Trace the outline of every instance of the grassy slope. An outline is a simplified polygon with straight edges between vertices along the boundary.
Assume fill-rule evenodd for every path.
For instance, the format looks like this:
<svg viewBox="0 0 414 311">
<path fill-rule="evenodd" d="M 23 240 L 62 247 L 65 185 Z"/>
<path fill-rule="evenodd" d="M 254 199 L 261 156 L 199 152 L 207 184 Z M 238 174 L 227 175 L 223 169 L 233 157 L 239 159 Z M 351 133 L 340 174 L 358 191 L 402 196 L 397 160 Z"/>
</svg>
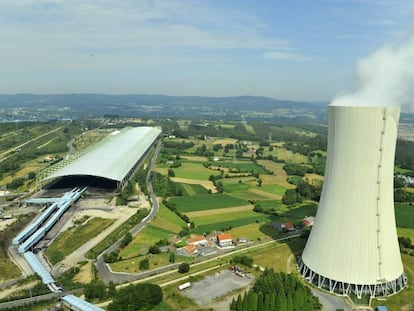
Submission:
<svg viewBox="0 0 414 311">
<path fill-rule="evenodd" d="M 135 236 L 133 240 L 126 248 L 122 250 L 120 254 L 123 258 L 127 258 L 136 256 L 140 255 L 143 250 L 144 252 L 151 246 L 157 242 L 162 239 L 168 238 L 175 235 L 185 227 L 186 223 L 174 213 L 161 204 L 159 212 L 151 223 L 141 230 L 139 234 Z"/>
<path fill-rule="evenodd" d="M 46 255 L 51 259 L 53 252 L 58 251 L 62 252 L 65 257 L 71 253 L 91 239 L 111 225 L 116 220 L 112 219 L 106 219 L 98 217 L 91 219 L 85 224 L 72 228 L 67 231 L 63 233 L 48 247 L 46 251 Z M 53 264 L 57 263 L 52 261 Z"/>
</svg>

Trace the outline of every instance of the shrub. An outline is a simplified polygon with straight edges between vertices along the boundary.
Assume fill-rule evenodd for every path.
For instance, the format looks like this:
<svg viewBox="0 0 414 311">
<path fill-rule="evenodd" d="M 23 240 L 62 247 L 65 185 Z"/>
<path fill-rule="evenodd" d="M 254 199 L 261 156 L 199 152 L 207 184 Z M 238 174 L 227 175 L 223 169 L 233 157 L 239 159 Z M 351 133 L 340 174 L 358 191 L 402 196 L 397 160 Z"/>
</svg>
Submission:
<svg viewBox="0 0 414 311">
<path fill-rule="evenodd" d="M 189 272 L 190 267 L 188 263 L 181 263 L 178 267 L 178 272 L 181 273 L 185 273 Z"/>
</svg>

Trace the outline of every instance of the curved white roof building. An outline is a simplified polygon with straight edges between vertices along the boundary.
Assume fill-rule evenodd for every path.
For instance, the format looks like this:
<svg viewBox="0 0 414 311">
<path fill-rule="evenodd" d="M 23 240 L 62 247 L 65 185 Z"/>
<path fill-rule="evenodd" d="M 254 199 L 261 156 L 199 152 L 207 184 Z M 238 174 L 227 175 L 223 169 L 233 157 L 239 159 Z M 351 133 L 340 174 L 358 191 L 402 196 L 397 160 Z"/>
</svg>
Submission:
<svg viewBox="0 0 414 311">
<path fill-rule="evenodd" d="M 399 108 L 371 107 L 329 106 L 328 143 L 328 151 L 324 184 L 314 225 L 302 255 L 300 269 L 303 276 L 321 288 L 346 295 L 353 293 L 359 297 L 363 295 L 380 296 L 397 292 L 407 285 L 400 254 L 394 214 L 393 185 L 394 162 L 399 114 Z"/>
<path fill-rule="evenodd" d="M 120 131 L 116 131 L 112 133 L 93 149 L 75 160 L 47 175 L 43 180 L 55 179 L 56 178 L 74 176 L 87 176 L 103 178 L 117 182 L 118 186 L 125 183 L 157 140 L 161 133 L 161 129 L 150 127 L 136 127 L 134 128 L 125 128 Z"/>
</svg>

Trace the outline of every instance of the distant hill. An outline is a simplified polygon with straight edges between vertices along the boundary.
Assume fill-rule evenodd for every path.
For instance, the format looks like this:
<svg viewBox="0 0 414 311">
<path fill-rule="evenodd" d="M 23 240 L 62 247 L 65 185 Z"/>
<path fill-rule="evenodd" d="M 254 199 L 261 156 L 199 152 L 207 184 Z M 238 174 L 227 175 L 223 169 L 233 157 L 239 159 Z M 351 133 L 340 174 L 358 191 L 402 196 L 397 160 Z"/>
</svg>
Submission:
<svg viewBox="0 0 414 311">
<path fill-rule="evenodd" d="M 22 94 L 14 95 L 0 95 L 0 119 L 9 118 L 32 119 L 62 117 L 101 117 L 105 115 L 118 115 L 122 117 L 148 117 L 193 118 L 212 118 L 258 120 L 302 122 L 314 122 L 318 120 L 324 122 L 326 119 L 327 103 L 314 103 L 272 99 L 267 97 L 248 96 L 228 97 L 175 96 L 153 95 L 134 95 L 78 94 L 46 95 Z"/>
</svg>

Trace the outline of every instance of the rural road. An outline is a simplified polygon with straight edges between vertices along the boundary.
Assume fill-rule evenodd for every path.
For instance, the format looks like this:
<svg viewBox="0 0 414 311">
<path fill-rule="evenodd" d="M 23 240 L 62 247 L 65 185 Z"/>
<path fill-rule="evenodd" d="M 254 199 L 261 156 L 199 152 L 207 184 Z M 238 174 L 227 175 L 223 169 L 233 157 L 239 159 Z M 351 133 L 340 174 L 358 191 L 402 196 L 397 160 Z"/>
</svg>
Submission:
<svg viewBox="0 0 414 311">
<path fill-rule="evenodd" d="M 153 271 L 148 271 L 148 273 L 142 273 L 138 275 L 122 273 L 116 273 L 112 272 L 107 264 L 103 261 L 104 254 L 109 253 L 115 250 L 120 246 L 122 238 L 114 244 L 108 248 L 98 256 L 95 264 L 101 277 L 103 281 L 107 284 L 111 281 L 117 284 L 123 283 L 127 281 L 130 281 L 149 276 L 155 272 Z M 142 220 L 142 222 L 137 225 L 130 230 L 130 233 L 134 236 L 143 228 L 149 223 L 150 223 L 155 216 L 158 212 L 159 206 L 156 195 L 154 194 L 152 186 L 152 182 L 150 179 L 151 173 L 155 166 L 156 160 L 160 151 L 161 147 L 161 142 L 159 142 L 157 146 L 154 154 L 151 160 L 150 166 L 148 171 L 147 180 L 147 186 L 148 194 L 152 203 L 152 208 L 150 214 Z M 167 271 L 172 268 L 170 268 L 169 266 L 160 268 L 160 273 Z"/>
</svg>

